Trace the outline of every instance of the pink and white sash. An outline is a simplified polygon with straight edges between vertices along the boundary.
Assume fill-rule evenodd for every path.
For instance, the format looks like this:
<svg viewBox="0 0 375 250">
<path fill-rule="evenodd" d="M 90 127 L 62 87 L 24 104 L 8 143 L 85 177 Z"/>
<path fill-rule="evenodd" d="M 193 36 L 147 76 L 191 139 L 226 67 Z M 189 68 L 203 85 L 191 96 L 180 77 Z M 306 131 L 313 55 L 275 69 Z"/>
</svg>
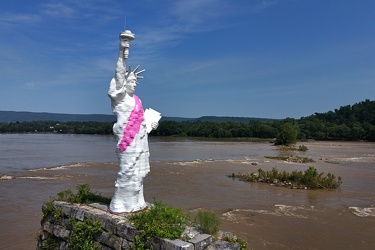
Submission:
<svg viewBox="0 0 375 250">
<path fill-rule="evenodd" d="M 133 95 L 135 100 L 135 106 L 131 113 L 125 128 L 124 129 L 124 134 L 122 139 L 118 147 L 120 152 L 124 152 L 127 148 L 133 141 L 138 132 L 139 132 L 142 121 L 143 123 L 144 117 L 144 111 L 141 103 L 139 99 L 136 95 Z"/>
</svg>

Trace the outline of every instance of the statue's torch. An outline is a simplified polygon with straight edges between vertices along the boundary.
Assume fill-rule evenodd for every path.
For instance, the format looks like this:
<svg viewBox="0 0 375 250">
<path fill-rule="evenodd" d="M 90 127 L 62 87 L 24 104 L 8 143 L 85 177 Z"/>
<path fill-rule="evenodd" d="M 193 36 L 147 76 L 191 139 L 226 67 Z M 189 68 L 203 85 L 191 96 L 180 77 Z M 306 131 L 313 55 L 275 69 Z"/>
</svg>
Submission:
<svg viewBox="0 0 375 250">
<path fill-rule="evenodd" d="M 121 44 L 123 48 L 124 46 L 124 58 L 127 59 L 128 59 L 129 54 L 130 42 L 131 41 L 135 39 L 135 34 L 133 34 L 130 30 L 126 30 L 122 32 L 121 32 L 119 36 L 120 36 Z"/>
</svg>

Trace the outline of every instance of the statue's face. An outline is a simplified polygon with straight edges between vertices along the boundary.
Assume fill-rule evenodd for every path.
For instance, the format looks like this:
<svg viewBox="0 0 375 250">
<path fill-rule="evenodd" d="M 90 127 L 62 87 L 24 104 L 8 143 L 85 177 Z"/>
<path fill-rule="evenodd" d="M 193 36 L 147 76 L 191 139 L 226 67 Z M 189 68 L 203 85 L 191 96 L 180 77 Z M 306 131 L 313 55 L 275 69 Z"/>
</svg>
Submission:
<svg viewBox="0 0 375 250">
<path fill-rule="evenodd" d="M 135 76 L 133 75 L 135 74 L 130 74 L 130 75 L 127 80 L 126 87 L 126 89 L 127 93 L 131 94 L 135 92 L 136 87 L 137 83 L 137 80 Z"/>
<path fill-rule="evenodd" d="M 128 38 L 122 38 L 121 41 L 121 46 L 125 48 L 129 48 L 130 46 L 130 42 Z"/>
</svg>

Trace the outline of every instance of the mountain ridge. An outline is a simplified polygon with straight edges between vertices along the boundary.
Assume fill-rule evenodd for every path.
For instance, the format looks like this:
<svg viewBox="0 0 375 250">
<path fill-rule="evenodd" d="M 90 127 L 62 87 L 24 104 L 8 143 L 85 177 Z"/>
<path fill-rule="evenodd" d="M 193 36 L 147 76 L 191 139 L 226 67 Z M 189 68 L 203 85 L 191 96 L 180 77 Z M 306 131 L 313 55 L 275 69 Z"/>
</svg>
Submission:
<svg viewBox="0 0 375 250">
<path fill-rule="evenodd" d="M 86 122 L 90 121 L 101 122 L 115 122 L 116 119 L 114 115 L 98 114 L 73 114 L 59 113 L 39 112 L 17 111 L 0 111 L 0 123 L 20 122 L 43 121 L 48 120 L 62 122 Z M 174 121 L 178 122 L 189 121 L 216 122 L 242 122 L 246 123 L 254 120 L 264 122 L 275 120 L 279 119 L 262 118 L 248 117 L 240 117 L 218 116 L 203 116 L 198 118 L 171 117 L 162 117 L 161 121 Z"/>
</svg>

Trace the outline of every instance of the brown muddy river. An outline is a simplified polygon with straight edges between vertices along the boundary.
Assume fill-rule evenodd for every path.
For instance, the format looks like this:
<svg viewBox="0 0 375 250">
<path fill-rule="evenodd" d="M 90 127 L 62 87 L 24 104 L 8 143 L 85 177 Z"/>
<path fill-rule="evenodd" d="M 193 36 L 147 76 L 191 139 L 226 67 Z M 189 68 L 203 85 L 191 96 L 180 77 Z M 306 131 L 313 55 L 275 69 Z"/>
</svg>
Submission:
<svg viewBox="0 0 375 250">
<path fill-rule="evenodd" d="M 255 143 L 249 142 L 235 143 L 231 142 L 163 141 L 150 139 L 151 155 L 151 171 L 145 181 L 145 196 L 148 201 L 155 199 L 160 200 L 169 205 L 180 207 L 188 211 L 200 208 L 211 209 L 221 216 L 223 229 L 237 234 L 248 242 L 248 246 L 253 249 L 375 249 L 375 143 L 359 142 L 314 142 L 302 143 L 310 149 L 306 152 L 293 153 L 301 156 L 310 157 L 317 162 L 306 164 L 294 163 L 265 159 L 266 155 L 278 155 L 279 151 L 268 142 Z M 67 163 L 61 162 L 58 155 L 56 164 L 49 165 L 58 167 L 38 168 L 38 161 L 43 161 L 43 156 L 36 153 L 13 159 L 15 167 L 12 167 L 10 153 L 15 154 L 10 147 L 6 148 L 7 155 L 0 144 L 2 174 L 13 175 L 16 179 L 0 181 L 1 216 L 0 241 L 1 249 L 35 249 L 37 233 L 42 213 L 40 209 L 43 203 L 58 192 L 69 188 L 74 189 L 78 184 L 89 183 L 92 190 L 110 197 L 113 191 L 117 168 L 111 138 L 69 137 L 83 146 L 91 145 L 96 156 L 92 156 L 83 149 L 81 159 L 73 154 L 73 160 Z M 342 177 L 343 183 L 338 190 L 294 190 L 261 183 L 247 183 L 229 178 L 225 175 L 240 172 L 255 172 L 259 168 L 269 170 L 275 167 L 280 170 L 305 170 L 310 166 L 314 166 L 320 171 L 329 172 Z M 25 164 L 22 157 L 31 162 L 34 167 L 16 167 Z M 64 150 L 60 151 L 68 159 L 69 153 Z M 26 150 L 15 145 L 16 150 Z M 97 153 L 109 151 L 102 156 Z M 108 151 L 107 146 L 112 146 Z M 90 160 L 84 161 L 85 157 Z"/>
</svg>

